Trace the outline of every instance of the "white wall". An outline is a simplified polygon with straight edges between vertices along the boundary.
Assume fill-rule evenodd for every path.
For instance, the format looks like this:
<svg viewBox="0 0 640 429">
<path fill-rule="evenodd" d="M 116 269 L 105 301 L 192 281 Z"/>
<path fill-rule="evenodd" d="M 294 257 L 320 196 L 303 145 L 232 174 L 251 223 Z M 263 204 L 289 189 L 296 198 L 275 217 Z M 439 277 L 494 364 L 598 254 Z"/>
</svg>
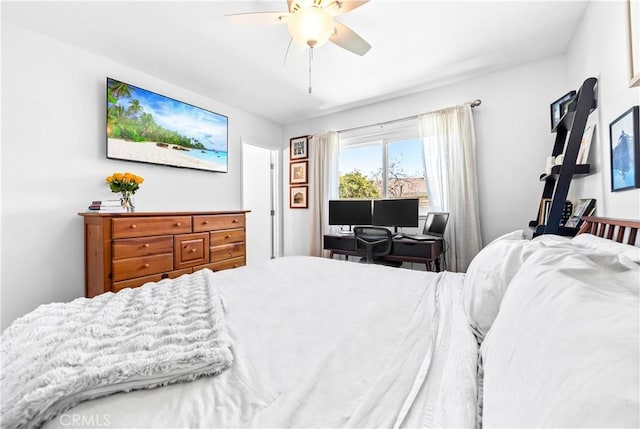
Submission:
<svg viewBox="0 0 640 429">
<path fill-rule="evenodd" d="M 482 235 L 485 243 L 508 231 L 527 227 L 528 222 L 535 218 L 543 186 L 537 179 L 544 169 L 546 156 L 551 153 L 554 137 L 550 132 L 549 106 L 552 101 L 572 88 L 565 80 L 565 57 L 555 57 L 497 72 L 447 86 L 314 119 L 285 127 L 284 132 L 285 138 L 308 134 L 314 134 L 372 124 L 423 113 L 466 102 L 478 98 L 482 100 L 482 105 L 473 110 L 477 135 L 478 177 Z M 308 254 L 309 239 L 306 227 L 309 221 L 308 210 L 285 210 L 285 224 L 284 249 L 286 255 Z M 283 158 L 288 160 L 288 151 Z"/>
<path fill-rule="evenodd" d="M 574 181 L 570 190 L 572 199 L 583 198 L 597 198 L 597 214 L 601 216 L 636 219 L 640 218 L 640 188 L 611 193 L 609 124 L 632 106 L 640 104 L 640 87 L 628 88 L 628 72 L 625 16 L 625 2 L 616 2 L 591 2 L 585 14 L 584 19 L 569 48 L 567 73 L 569 82 L 575 82 L 576 86 L 585 79 L 592 76 L 598 78 L 598 109 L 592 113 L 590 120 L 596 122 L 596 132 L 592 144 L 589 161 L 592 167 L 593 174 Z"/>
<path fill-rule="evenodd" d="M 103 179 L 115 171 L 130 171 L 143 176 L 146 180 L 136 195 L 137 211 L 206 210 L 241 209 L 240 142 L 242 137 L 273 147 L 281 147 L 283 136 L 281 125 L 186 90 L 136 70 L 70 46 L 7 22 L 2 22 L 2 248 L 1 321 L 3 329 L 14 319 L 43 303 L 68 300 L 84 295 L 83 224 L 77 212 L 84 211 L 93 199 L 114 198 Z M 105 81 L 106 75 L 225 115 L 229 117 L 229 173 L 215 173 L 105 159 Z"/>
</svg>

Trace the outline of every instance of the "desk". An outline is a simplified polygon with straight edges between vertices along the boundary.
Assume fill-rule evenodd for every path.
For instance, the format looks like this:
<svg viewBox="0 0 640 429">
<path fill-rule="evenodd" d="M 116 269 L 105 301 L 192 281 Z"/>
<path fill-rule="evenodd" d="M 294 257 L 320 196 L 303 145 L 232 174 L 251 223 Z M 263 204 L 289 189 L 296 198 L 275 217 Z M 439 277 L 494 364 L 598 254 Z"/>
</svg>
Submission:
<svg viewBox="0 0 640 429">
<path fill-rule="evenodd" d="M 383 259 L 397 261 L 423 263 L 428 270 L 440 271 L 440 258 L 443 249 L 441 240 L 425 241 L 421 241 L 403 238 L 393 239 L 393 245 L 391 254 L 384 257 Z M 353 235 L 324 235 L 323 240 L 323 248 L 330 251 L 330 256 L 332 259 L 334 254 L 338 254 L 348 256 L 358 256 L 356 249 L 355 239 Z"/>
</svg>

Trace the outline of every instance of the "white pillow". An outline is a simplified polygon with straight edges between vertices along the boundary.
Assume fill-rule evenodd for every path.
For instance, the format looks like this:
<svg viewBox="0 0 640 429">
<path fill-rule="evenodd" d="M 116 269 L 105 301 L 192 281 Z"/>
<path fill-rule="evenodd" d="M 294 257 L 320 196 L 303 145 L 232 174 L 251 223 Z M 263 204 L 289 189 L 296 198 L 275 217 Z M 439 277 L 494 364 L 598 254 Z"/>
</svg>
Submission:
<svg viewBox="0 0 640 429">
<path fill-rule="evenodd" d="M 620 254 L 637 263 L 640 263 L 640 247 L 637 247 L 620 243 L 590 234 L 584 233 L 576 236 L 571 240 L 573 244 L 580 246 L 584 248 L 599 251 L 604 251 L 617 254 Z"/>
<path fill-rule="evenodd" d="M 576 246 L 551 246 L 539 249 L 529 257 L 515 276 L 503 298 L 499 313 L 481 348 L 484 371 L 483 402 L 483 427 L 640 427 L 640 331 L 638 323 L 638 310 L 640 303 L 640 267 L 623 256 L 583 249 Z"/>
<path fill-rule="evenodd" d="M 536 250 L 545 246 L 569 242 L 568 238 L 549 235 L 540 236 L 532 240 L 523 240 L 523 231 L 519 230 L 502 236 L 493 241 L 479 252 L 469 265 L 464 279 L 464 305 L 470 327 L 474 330 L 479 339 L 482 339 L 490 328 L 498 312 L 502 298 L 511 280 L 526 259 Z"/>
</svg>

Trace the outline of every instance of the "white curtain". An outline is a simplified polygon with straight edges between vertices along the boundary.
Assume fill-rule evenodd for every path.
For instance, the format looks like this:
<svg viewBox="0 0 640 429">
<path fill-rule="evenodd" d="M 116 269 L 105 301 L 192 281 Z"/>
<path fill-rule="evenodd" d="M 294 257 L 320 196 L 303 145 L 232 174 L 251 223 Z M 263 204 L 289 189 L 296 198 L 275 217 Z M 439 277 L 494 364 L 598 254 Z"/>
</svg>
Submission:
<svg viewBox="0 0 640 429">
<path fill-rule="evenodd" d="M 323 236 L 329 232 L 328 217 L 328 200 L 338 199 L 338 171 L 339 137 L 338 132 L 330 132 L 314 136 L 310 139 L 309 146 L 309 206 L 311 218 L 311 242 L 310 255 L 315 256 L 323 256 Z"/>
<path fill-rule="evenodd" d="M 424 151 L 425 173 L 431 211 L 442 211 L 450 213 L 445 239 L 448 249 L 446 254 L 448 269 L 459 272 L 465 272 L 472 258 L 480 251 L 481 241 L 477 188 L 476 146 L 472 112 L 470 103 L 424 114 L 419 116 L 420 128 Z"/>
</svg>

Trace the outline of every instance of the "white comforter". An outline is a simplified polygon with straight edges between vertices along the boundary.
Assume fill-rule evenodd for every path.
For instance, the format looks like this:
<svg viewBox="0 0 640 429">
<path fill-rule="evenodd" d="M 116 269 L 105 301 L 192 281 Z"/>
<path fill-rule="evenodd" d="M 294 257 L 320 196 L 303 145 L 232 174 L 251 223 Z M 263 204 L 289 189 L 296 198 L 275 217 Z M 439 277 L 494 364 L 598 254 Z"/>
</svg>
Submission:
<svg viewBox="0 0 640 429">
<path fill-rule="evenodd" d="M 214 277 L 225 303 L 228 330 L 233 342 L 234 365 L 220 375 L 146 391 L 137 391 L 85 402 L 49 422 L 45 427 L 52 428 L 75 426 L 120 428 L 239 427 L 473 427 L 475 423 L 476 341 L 467 326 L 462 305 L 462 275 L 449 273 L 438 274 L 308 257 L 280 258 L 258 267 L 248 267 L 216 273 Z"/>
</svg>

